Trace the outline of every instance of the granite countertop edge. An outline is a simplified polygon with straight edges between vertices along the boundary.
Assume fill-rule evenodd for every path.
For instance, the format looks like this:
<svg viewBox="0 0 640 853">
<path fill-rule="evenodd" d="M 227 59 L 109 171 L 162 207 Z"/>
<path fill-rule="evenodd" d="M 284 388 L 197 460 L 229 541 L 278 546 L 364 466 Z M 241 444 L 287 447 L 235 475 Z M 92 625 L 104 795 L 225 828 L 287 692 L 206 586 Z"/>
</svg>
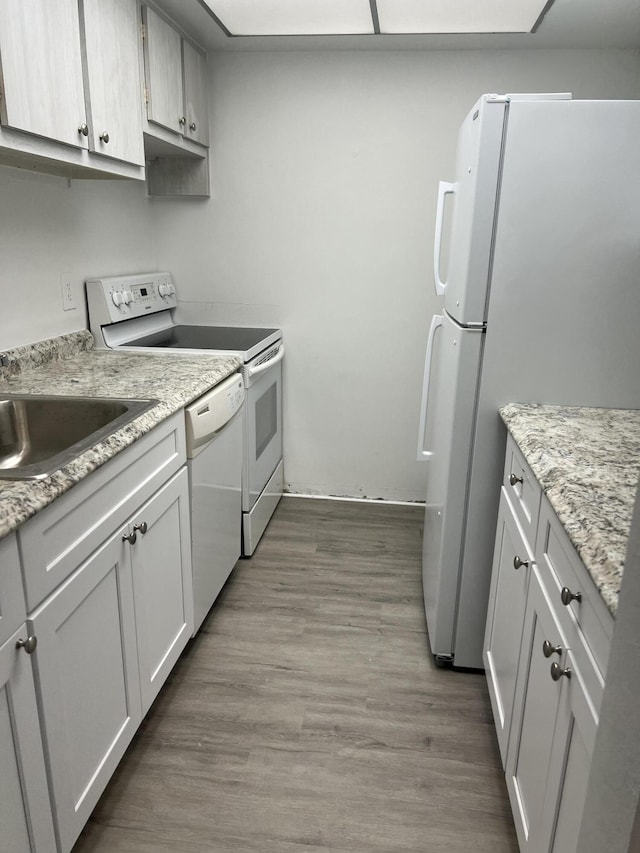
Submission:
<svg viewBox="0 0 640 853">
<path fill-rule="evenodd" d="M 640 466 L 640 411 L 634 410 L 555 406 L 512 403 L 500 408 L 500 415 L 517 444 L 612 615 L 616 614 Z"/>
<path fill-rule="evenodd" d="M 93 337 L 87 330 L 77 332 L 0 353 L 0 394 L 28 394 L 155 399 L 157 403 L 130 423 L 117 430 L 45 478 L 38 480 L 0 480 L 0 540 L 10 534 L 32 517 L 149 431 L 233 373 L 243 364 L 236 356 L 218 356 L 206 354 L 172 356 L 164 354 L 127 352 L 93 349 Z"/>
</svg>

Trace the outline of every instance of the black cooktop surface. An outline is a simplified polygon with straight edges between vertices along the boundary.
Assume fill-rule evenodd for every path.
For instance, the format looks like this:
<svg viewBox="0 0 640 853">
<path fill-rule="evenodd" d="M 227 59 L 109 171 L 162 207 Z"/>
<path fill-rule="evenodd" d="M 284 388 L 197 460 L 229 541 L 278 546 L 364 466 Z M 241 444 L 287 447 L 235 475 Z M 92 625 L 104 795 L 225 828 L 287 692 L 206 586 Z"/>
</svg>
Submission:
<svg viewBox="0 0 640 853">
<path fill-rule="evenodd" d="M 167 329 L 127 342 L 129 346 L 206 350 L 237 351 L 248 351 L 272 334 L 278 331 L 277 329 L 213 326 L 175 325 Z"/>
</svg>

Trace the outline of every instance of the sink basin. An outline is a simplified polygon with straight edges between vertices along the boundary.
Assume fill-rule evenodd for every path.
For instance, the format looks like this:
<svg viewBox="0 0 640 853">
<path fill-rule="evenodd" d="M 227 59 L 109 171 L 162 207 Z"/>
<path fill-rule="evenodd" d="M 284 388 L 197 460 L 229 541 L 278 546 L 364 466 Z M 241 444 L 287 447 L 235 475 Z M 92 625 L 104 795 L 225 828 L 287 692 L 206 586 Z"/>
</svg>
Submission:
<svg viewBox="0 0 640 853">
<path fill-rule="evenodd" d="M 157 404 L 158 400 L 139 400 L 7 394 L 0 396 L 0 479 L 39 479 L 47 476 Z"/>
</svg>

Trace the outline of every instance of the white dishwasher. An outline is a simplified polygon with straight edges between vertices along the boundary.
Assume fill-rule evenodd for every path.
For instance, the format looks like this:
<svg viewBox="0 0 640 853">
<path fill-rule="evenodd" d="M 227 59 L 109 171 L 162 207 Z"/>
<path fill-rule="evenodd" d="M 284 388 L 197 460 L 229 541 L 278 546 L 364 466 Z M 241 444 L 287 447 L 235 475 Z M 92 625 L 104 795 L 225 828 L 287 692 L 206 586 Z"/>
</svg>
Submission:
<svg viewBox="0 0 640 853">
<path fill-rule="evenodd" d="M 241 550 L 241 528 L 243 428 L 242 420 L 245 391 L 241 374 L 233 374 L 185 409 L 191 517 L 194 609 L 194 637 L 240 556 Z"/>
</svg>

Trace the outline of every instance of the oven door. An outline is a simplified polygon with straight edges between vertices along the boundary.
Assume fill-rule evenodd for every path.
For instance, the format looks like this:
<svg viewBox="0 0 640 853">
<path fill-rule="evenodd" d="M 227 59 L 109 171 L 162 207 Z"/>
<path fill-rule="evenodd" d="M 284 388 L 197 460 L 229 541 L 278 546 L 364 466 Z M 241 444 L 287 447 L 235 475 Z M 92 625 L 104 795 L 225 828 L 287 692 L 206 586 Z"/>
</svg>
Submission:
<svg viewBox="0 0 640 853">
<path fill-rule="evenodd" d="M 243 512 L 250 512 L 282 457 L 282 359 L 285 348 L 281 345 L 276 356 L 268 362 L 252 368 L 251 363 L 243 369 L 246 391 L 245 414 L 245 443 L 243 489 Z"/>
</svg>

